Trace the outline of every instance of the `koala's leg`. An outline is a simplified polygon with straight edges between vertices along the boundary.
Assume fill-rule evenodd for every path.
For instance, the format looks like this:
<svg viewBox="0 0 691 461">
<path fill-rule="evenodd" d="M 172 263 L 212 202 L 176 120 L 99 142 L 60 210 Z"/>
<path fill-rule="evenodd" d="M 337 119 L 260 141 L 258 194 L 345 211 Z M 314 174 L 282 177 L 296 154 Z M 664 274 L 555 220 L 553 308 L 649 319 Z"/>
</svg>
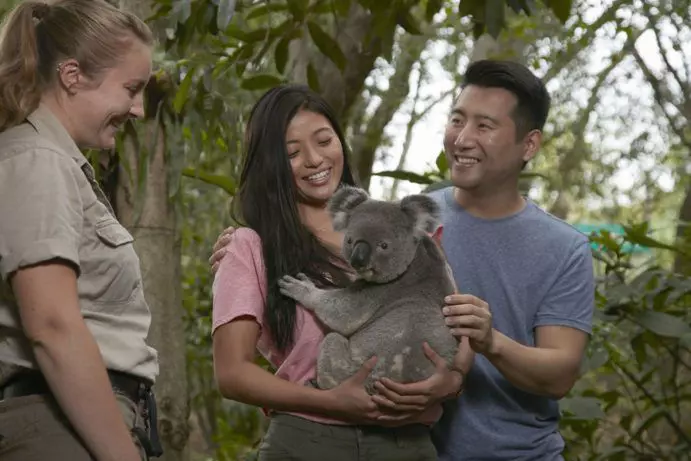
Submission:
<svg viewBox="0 0 691 461">
<path fill-rule="evenodd" d="M 376 298 L 354 293 L 346 289 L 337 289 L 323 290 L 318 288 L 303 274 L 299 274 L 297 279 L 286 275 L 278 281 L 281 293 L 294 299 L 308 309 L 313 311 L 319 320 L 331 330 L 347 337 L 351 335 L 369 320 L 376 311 Z"/>
<path fill-rule="evenodd" d="M 330 389 L 335 387 L 356 373 L 360 364 L 356 363 L 351 355 L 350 347 L 348 339 L 337 333 L 332 332 L 326 335 L 322 343 L 317 364 L 317 375 L 318 387 L 321 389 Z"/>
</svg>

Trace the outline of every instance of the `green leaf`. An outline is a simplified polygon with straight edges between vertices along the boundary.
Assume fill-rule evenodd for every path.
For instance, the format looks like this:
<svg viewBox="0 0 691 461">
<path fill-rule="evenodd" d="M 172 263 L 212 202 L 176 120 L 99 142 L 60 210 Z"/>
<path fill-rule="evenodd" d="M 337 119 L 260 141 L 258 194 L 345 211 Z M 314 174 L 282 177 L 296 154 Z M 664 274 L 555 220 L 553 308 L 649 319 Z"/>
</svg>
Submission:
<svg viewBox="0 0 691 461">
<path fill-rule="evenodd" d="M 285 37 L 277 43 L 274 53 L 274 58 L 277 71 L 282 74 L 285 70 L 288 59 L 290 39 L 289 37 Z"/>
<path fill-rule="evenodd" d="M 632 243 L 651 248 L 665 249 L 679 253 L 686 254 L 681 248 L 666 244 L 645 235 L 645 230 L 643 229 L 627 226 L 623 226 L 626 239 Z"/>
<path fill-rule="evenodd" d="M 288 61 L 289 55 L 289 46 L 291 41 L 301 36 L 301 32 L 300 29 L 295 29 L 287 34 L 279 40 L 274 51 L 274 59 L 277 71 L 282 74 L 283 74 Z"/>
<path fill-rule="evenodd" d="M 478 13 L 483 14 L 482 8 L 485 0 L 461 0 L 459 4 L 458 10 L 458 14 L 461 18 L 467 16 L 474 16 L 474 19 L 478 19 Z"/>
<path fill-rule="evenodd" d="M 675 338 L 680 338 L 685 335 L 691 333 L 691 327 L 685 323 L 682 319 L 662 312 L 652 311 L 643 311 L 634 316 L 634 319 L 645 328 L 660 336 Z"/>
<path fill-rule="evenodd" d="M 655 422 L 661 418 L 665 417 L 667 413 L 667 409 L 663 407 L 659 407 L 653 409 L 639 424 L 637 428 L 634 431 L 629 440 L 635 440 L 640 439 L 644 432 L 652 426 Z"/>
<path fill-rule="evenodd" d="M 344 71 L 346 64 L 346 59 L 338 43 L 319 26 L 319 25 L 312 21 L 308 21 L 307 25 L 310 35 L 318 49 L 333 62 L 342 73 Z"/>
<path fill-rule="evenodd" d="M 504 0 L 486 0 L 485 23 L 487 31 L 492 37 L 497 38 L 505 24 L 505 15 L 504 17 L 505 9 Z"/>
<path fill-rule="evenodd" d="M 287 5 L 278 5 L 269 3 L 255 7 L 251 12 L 246 15 L 246 20 L 250 20 L 265 16 L 273 12 L 278 12 L 287 10 Z"/>
<path fill-rule="evenodd" d="M 218 10 L 217 17 L 217 27 L 221 30 L 225 30 L 229 24 L 235 12 L 236 0 L 219 0 Z"/>
<path fill-rule="evenodd" d="M 691 333 L 688 333 L 683 335 L 680 339 L 680 345 L 686 348 L 691 350 Z"/>
<path fill-rule="evenodd" d="M 182 171 L 182 175 L 186 177 L 197 179 L 205 183 L 218 187 L 228 193 L 229 195 L 234 196 L 236 188 L 235 184 L 231 178 L 227 176 L 216 175 L 207 173 L 189 168 L 184 168 Z"/>
<path fill-rule="evenodd" d="M 560 408 L 572 414 L 574 419 L 595 420 L 603 418 L 605 415 L 602 409 L 599 399 L 592 397 L 585 397 L 575 396 L 573 397 L 565 397 L 560 402 Z"/>
<path fill-rule="evenodd" d="M 647 359 L 645 336 L 642 333 L 635 336 L 631 341 L 631 346 L 634 352 L 637 361 L 639 366 L 641 366 L 646 363 Z"/>
<path fill-rule="evenodd" d="M 426 5 L 425 12 L 425 18 L 428 22 L 432 22 L 436 13 L 439 12 L 443 5 L 443 0 L 428 0 Z"/>
<path fill-rule="evenodd" d="M 191 14 L 191 0 L 175 0 L 173 10 L 173 15 L 178 17 L 177 18 L 180 23 L 184 23 L 190 18 Z"/>
<path fill-rule="evenodd" d="M 399 13 L 397 22 L 404 30 L 412 35 L 421 35 L 422 33 L 421 27 L 417 23 L 417 21 L 410 12 L 406 10 Z"/>
<path fill-rule="evenodd" d="M 180 114 L 188 99 L 189 91 L 192 81 L 194 72 L 194 68 L 189 68 L 175 95 L 173 103 L 173 108 L 176 114 Z"/>
<path fill-rule="evenodd" d="M 317 73 L 316 69 L 311 61 L 307 64 L 307 82 L 309 87 L 316 92 L 320 94 L 321 90 L 318 73 Z"/>
<path fill-rule="evenodd" d="M 331 3 L 333 3 L 334 12 L 339 16 L 343 17 L 347 16 L 351 6 L 351 0 L 335 0 Z"/>
<path fill-rule="evenodd" d="M 431 184 L 434 182 L 431 178 L 416 173 L 400 170 L 392 170 L 390 171 L 384 171 L 372 173 L 373 176 L 387 177 L 396 179 L 409 181 L 418 184 Z"/>
<path fill-rule="evenodd" d="M 436 159 L 436 165 L 438 169 L 441 176 L 444 176 L 449 169 L 448 164 L 447 158 L 444 151 L 442 150 Z"/>
<path fill-rule="evenodd" d="M 256 90 L 267 89 L 279 85 L 284 81 L 282 79 L 276 76 L 268 74 L 260 74 L 244 78 L 241 84 L 241 88 L 248 90 Z"/>
<path fill-rule="evenodd" d="M 305 14 L 310 0 L 287 0 L 287 4 L 290 11 L 292 15 L 297 22 L 301 22 L 305 18 Z"/>
<path fill-rule="evenodd" d="M 572 4 L 572 0 L 547 0 L 546 3 L 550 7 L 557 18 L 563 23 L 567 21 L 570 15 Z"/>
</svg>

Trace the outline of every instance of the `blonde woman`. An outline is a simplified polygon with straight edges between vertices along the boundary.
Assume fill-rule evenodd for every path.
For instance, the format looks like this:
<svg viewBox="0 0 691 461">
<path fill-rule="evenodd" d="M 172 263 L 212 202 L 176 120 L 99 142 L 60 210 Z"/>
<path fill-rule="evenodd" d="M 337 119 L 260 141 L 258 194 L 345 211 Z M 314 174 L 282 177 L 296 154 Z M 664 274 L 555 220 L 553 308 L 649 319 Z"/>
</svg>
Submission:
<svg viewBox="0 0 691 461">
<path fill-rule="evenodd" d="M 150 76 L 152 36 L 145 23 L 101 0 L 59 0 L 51 3 L 25 2 L 16 7 L 6 18 L 0 43 L 0 457 L 3 461 L 60 460 L 135 461 L 160 454 L 155 430 L 154 405 L 151 388 L 158 371 L 157 352 L 145 343 L 151 315 L 143 294 L 138 260 L 132 245 L 132 237 L 116 219 L 80 148 L 112 149 L 116 132 L 126 121 L 143 115 L 143 90 Z"/>
</svg>

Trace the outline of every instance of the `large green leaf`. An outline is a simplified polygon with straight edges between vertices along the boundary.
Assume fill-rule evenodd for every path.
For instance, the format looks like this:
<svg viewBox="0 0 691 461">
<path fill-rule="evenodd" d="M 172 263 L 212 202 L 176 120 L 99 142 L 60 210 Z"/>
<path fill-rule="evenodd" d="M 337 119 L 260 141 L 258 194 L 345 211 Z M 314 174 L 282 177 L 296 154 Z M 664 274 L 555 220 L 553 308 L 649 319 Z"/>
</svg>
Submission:
<svg viewBox="0 0 691 461">
<path fill-rule="evenodd" d="M 291 13 L 296 21 L 301 21 L 305 18 L 305 14 L 310 0 L 287 0 L 287 5 Z"/>
<path fill-rule="evenodd" d="M 654 248 L 665 249 L 682 254 L 686 254 L 682 248 L 663 243 L 650 237 L 645 234 L 646 227 L 623 226 L 627 240 L 631 242 L 645 247 Z"/>
<path fill-rule="evenodd" d="M 338 43 L 317 24 L 313 21 L 308 21 L 307 25 L 310 35 L 318 49 L 333 62 L 342 73 L 344 71 L 346 64 L 346 59 Z"/>
<path fill-rule="evenodd" d="M 505 14 L 504 16 L 505 9 L 504 0 L 486 0 L 485 11 L 485 23 L 488 34 L 495 38 L 498 37 L 505 24 Z"/>
<path fill-rule="evenodd" d="M 591 397 L 572 396 L 574 397 L 566 397 L 560 401 L 560 407 L 563 411 L 567 411 L 571 414 L 570 418 L 574 419 L 593 420 L 600 419 L 605 416 L 599 399 Z"/>
<path fill-rule="evenodd" d="M 218 187 L 228 193 L 229 195 L 234 196 L 236 188 L 234 181 L 230 177 L 206 173 L 202 171 L 191 169 L 193 168 L 184 168 L 182 171 L 182 175 L 186 177 L 197 179 L 205 183 Z"/>
<path fill-rule="evenodd" d="M 406 10 L 399 13 L 398 18 L 398 24 L 407 32 L 412 35 L 421 35 L 422 31 L 420 26 L 415 18 L 409 11 Z"/>
<path fill-rule="evenodd" d="M 438 156 L 437 155 L 436 162 L 435 162 L 441 176 L 444 176 L 448 171 L 449 170 L 448 161 L 444 151 L 442 150 Z"/>
<path fill-rule="evenodd" d="M 175 113 L 180 114 L 188 99 L 189 95 L 189 91 L 193 78 L 194 73 L 194 69 L 192 68 L 187 70 L 187 72 L 176 93 L 173 102 L 173 106 Z"/>
<path fill-rule="evenodd" d="M 235 12 L 236 0 L 219 0 L 217 18 L 217 26 L 219 30 L 223 30 L 227 28 Z"/>
<path fill-rule="evenodd" d="M 644 311 L 634 315 L 634 319 L 645 328 L 660 336 L 675 338 L 680 338 L 685 335 L 691 333 L 691 327 L 680 318 L 662 312 L 652 311 Z"/>
<path fill-rule="evenodd" d="M 556 17 L 563 23 L 567 21 L 570 15 L 572 6 L 572 0 L 546 0 L 547 5 L 551 8 Z"/>
<path fill-rule="evenodd" d="M 443 4 L 443 0 L 427 0 L 425 11 L 425 18 L 428 22 L 432 22 L 435 15 L 441 9 Z"/>
<path fill-rule="evenodd" d="M 248 20 L 255 19 L 260 17 L 265 16 L 273 12 L 285 11 L 288 7 L 285 5 L 268 3 L 269 4 L 260 5 L 252 9 L 251 13 L 248 13 L 246 19 Z"/>
</svg>

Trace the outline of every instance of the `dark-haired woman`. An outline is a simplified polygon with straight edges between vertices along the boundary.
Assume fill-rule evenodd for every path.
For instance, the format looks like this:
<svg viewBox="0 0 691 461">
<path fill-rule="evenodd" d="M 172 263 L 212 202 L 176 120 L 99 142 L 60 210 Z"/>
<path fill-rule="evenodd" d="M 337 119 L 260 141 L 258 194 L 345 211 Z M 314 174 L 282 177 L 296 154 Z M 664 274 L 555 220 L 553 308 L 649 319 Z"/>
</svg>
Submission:
<svg viewBox="0 0 691 461">
<path fill-rule="evenodd" d="M 339 258 L 342 236 L 334 231 L 325 205 L 340 184 L 355 184 L 347 158 L 347 148 L 342 131 L 329 106 L 320 96 L 300 85 L 283 85 L 268 91 L 256 104 L 251 113 L 246 132 L 246 150 L 236 203 L 239 207 L 238 221 L 247 226 L 234 231 L 217 271 L 213 289 L 213 345 L 215 374 L 220 391 L 226 398 L 263 407 L 271 417 L 271 422 L 259 450 L 259 460 L 416 460 L 437 460 L 428 429 L 441 415 L 440 401 L 459 392 L 462 381 L 461 374 L 443 368 L 425 382 L 411 384 L 420 391 L 396 399 L 399 404 L 391 405 L 388 390 L 377 396 L 369 396 L 361 385 L 377 359 L 372 357 L 350 380 L 331 390 L 316 390 L 308 384 L 314 378 L 319 346 L 326 332 L 310 312 L 280 294 L 276 281 L 285 274 L 305 273 L 319 286 L 341 286 L 349 281 L 348 265 Z M 257 350 L 277 369 L 273 374 L 254 363 Z"/>
</svg>

